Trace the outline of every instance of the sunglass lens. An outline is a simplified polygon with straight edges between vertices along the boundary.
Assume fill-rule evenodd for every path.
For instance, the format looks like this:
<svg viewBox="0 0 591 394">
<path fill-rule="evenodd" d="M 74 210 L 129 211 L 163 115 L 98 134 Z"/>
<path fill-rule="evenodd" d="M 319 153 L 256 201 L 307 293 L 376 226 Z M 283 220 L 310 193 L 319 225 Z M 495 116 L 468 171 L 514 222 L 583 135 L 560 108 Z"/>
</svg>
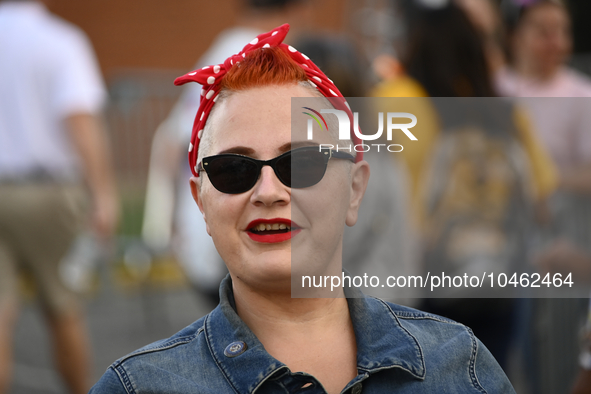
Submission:
<svg viewBox="0 0 591 394">
<path fill-rule="evenodd" d="M 238 194 L 247 191 L 254 186 L 258 178 L 258 171 L 257 164 L 249 160 L 238 157 L 221 157 L 209 161 L 206 167 L 206 171 L 211 182 L 216 189 L 224 193 L 233 194 Z"/>
<path fill-rule="evenodd" d="M 304 188 L 312 186 L 318 183 L 323 177 L 326 170 L 327 159 L 324 156 L 324 152 L 320 152 L 314 148 L 309 150 L 296 150 L 292 151 L 291 158 L 287 158 L 287 160 L 281 160 L 291 167 L 288 169 L 290 177 L 285 178 L 282 173 L 282 178 L 291 180 L 291 188 Z M 285 164 L 281 162 L 281 166 L 285 166 Z M 278 161 L 277 166 L 280 165 Z"/>
</svg>

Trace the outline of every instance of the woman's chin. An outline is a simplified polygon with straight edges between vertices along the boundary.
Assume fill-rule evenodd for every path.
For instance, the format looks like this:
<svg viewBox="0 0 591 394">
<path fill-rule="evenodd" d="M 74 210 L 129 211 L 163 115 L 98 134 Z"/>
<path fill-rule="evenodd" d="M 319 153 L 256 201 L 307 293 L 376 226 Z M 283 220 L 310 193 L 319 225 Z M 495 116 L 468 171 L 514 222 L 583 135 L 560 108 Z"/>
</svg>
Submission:
<svg viewBox="0 0 591 394">
<path fill-rule="evenodd" d="M 263 287 L 270 287 L 275 288 L 277 284 L 285 285 L 290 283 L 291 273 L 291 254 L 289 250 L 274 250 L 261 253 L 239 263 L 234 268 L 230 265 L 228 267 L 233 276 L 239 278 L 244 282 L 259 289 Z"/>
</svg>

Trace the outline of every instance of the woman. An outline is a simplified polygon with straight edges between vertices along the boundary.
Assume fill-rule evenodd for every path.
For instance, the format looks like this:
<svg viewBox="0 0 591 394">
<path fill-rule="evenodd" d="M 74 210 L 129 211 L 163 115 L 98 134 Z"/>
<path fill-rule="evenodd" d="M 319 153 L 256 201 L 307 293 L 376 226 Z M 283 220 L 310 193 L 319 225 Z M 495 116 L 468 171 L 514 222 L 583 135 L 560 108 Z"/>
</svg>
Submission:
<svg viewBox="0 0 591 394">
<path fill-rule="evenodd" d="M 495 79 L 500 93 L 508 96 L 529 97 L 591 97 L 591 80 L 586 76 L 565 65 L 572 52 L 573 43 L 572 38 L 570 17 L 566 7 L 561 0 L 534 0 L 525 5 L 511 7 L 513 13 L 508 15 L 510 50 L 510 67 L 501 69 Z"/>
<path fill-rule="evenodd" d="M 335 85 L 304 55 L 282 43 L 289 26 L 284 25 L 254 39 L 242 52 L 215 66 L 189 73 L 176 82 L 198 81 L 205 84 L 202 101 L 196 118 L 189 157 L 194 176 L 191 180 L 191 189 L 216 246 L 230 273 L 220 286 L 220 304 L 214 311 L 168 339 L 150 345 L 115 362 L 93 389 L 91 393 L 261 393 L 294 392 L 324 393 L 447 392 L 461 393 L 478 392 L 500 393 L 515 392 L 493 357 L 466 327 L 445 319 L 371 298 L 291 298 L 292 252 L 297 250 L 316 271 L 340 274 L 343 227 L 354 224 L 369 175 L 368 163 L 347 154 L 332 152 L 326 160 L 317 145 L 335 140 L 331 134 L 316 132 L 312 141 L 292 132 L 291 97 L 313 97 L 316 104 L 325 95 L 336 108 L 347 108 Z M 295 120 L 297 126 L 305 125 L 305 117 L 301 117 Z"/>
</svg>

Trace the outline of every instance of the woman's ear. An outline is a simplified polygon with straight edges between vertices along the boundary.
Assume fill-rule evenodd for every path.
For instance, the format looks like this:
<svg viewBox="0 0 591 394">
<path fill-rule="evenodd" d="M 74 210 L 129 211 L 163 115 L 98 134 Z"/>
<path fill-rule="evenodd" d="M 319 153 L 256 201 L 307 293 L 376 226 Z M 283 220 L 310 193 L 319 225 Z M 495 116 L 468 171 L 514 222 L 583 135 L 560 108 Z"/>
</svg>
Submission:
<svg viewBox="0 0 591 394">
<path fill-rule="evenodd" d="M 361 161 L 354 164 L 351 170 L 351 188 L 350 201 L 345 223 L 349 226 L 353 226 L 357 221 L 359 208 L 363 197 L 366 190 L 370 175 L 370 169 L 369 164 L 365 161 Z"/>
<path fill-rule="evenodd" d="M 203 201 L 201 197 L 200 178 L 196 177 L 190 177 L 190 186 L 192 195 L 201 213 L 206 224 L 207 232 L 210 233 L 204 208 Z"/>
<path fill-rule="evenodd" d="M 191 177 L 190 180 L 190 187 L 192 195 L 200 210 L 202 214 L 204 213 L 201 199 L 200 194 L 200 179 L 196 177 Z"/>
</svg>

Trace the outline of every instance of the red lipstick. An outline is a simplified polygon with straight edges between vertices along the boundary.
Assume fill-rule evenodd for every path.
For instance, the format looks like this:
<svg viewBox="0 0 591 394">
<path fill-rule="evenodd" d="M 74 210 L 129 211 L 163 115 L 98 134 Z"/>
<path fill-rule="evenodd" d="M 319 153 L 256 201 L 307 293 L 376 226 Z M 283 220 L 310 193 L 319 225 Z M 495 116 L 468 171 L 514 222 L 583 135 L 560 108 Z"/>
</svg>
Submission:
<svg viewBox="0 0 591 394">
<path fill-rule="evenodd" d="M 301 230 L 297 224 L 288 219 L 282 218 L 274 218 L 272 219 L 257 219 L 250 222 L 247 227 L 247 233 L 252 240 L 256 242 L 267 243 L 277 243 L 287 241 L 300 232 Z"/>
</svg>

